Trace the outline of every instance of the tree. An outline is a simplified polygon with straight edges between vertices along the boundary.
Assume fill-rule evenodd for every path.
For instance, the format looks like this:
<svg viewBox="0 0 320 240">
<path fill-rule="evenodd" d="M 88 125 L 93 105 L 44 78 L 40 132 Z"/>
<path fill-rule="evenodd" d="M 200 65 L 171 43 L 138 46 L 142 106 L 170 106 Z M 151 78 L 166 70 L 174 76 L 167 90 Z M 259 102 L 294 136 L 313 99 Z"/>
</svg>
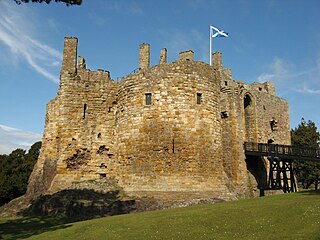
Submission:
<svg viewBox="0 0 320 240">
<path fill-rule="evenodd" d="M 302 117 L 301 122 L 296 129 L 291 130 L 291 137 L 292 145 L 297 146 L 310 147 L 315 148 L 319 148 L 320 134 L 317 130 L 315 123 L 309 120 L 307 123 Z M 295 166 L 294 171 L 297 177 L 299 182 L 301 182 L 304 189 L 308 189 L 313 183 L 317 190 L 320 178 L 320 163 L 314 162 L 305 162 L 295 161 Z"/>
<path fill-rule="evenodd" d="M 56 2 L 62 2 L 66 4 L 67 6 L 72 5 L 80 5 L 82 4 L 82 0 L 54 0 Z M 32 2 L 42 3 L 44 2 L 48 4 L 52 1 L 54 1 L 52 0 L 31 0 L 31 3 Z M 19 6 L 22 3 L 28 3 L 30 2 L 30 0 L 14 0 Z"/>
<path fill-rule="evenodd" d="M 25 150 L 19 149 L 14 150 L 8 155 L 0 155 L 0 206 L 24 194 L 26 191 L 29 177 L 33 169 L 34 165 L 37 160 L 41 147 L 41 142 L 37 142 L 33 144 L 27 154 Z"/>
</svg>

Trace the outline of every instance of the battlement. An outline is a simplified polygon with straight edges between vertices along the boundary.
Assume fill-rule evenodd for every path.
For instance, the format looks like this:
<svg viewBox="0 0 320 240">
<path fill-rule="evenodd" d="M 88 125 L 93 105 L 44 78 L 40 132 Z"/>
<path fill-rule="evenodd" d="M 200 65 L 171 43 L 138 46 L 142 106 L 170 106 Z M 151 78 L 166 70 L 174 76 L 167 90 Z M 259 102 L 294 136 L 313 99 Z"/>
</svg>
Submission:
<svg viewBox="0 0 320 240">
<path fill-rule="evenodd" d="M 77 67 L 77 49 L 78 39 L 74 37 L 65 37 L 64 42 L 63 58 L 61 71 L 61 75 L 74 74 L 76 73 Z"/>
</svg>

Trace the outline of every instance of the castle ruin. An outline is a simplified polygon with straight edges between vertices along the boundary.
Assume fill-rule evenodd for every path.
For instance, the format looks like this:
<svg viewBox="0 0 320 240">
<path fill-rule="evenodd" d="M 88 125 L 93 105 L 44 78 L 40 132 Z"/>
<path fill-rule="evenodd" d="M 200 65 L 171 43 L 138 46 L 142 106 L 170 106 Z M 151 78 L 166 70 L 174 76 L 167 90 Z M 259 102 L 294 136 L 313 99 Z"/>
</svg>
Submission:
<svg viewBox="0 0 320 240">
<path fill-rule="evenodd" d="M 262 184 L 259 180 L 263 174 L 258 174 L 267 162 L 262 159 L 246 159 L 243 148 L 244 142 L 273 142 L 279 144 L 290 144 L 290 132 L 288 103 L 275 95 L 275 88 L 271 82 L 246 84 L 232 79 L 231 70 L 223 67 L 221 53 L 217 52 L 213 55 L 213 67 L 203 62 L 194 60 L 194 54 L 191 50 L 179 53 L 179 59 L 174 62 L 167 62 L 167 49 L 161 51 L 158 65 L 150 66 L 150 44 L 141 44 L 139 70 L 116 81 L 112 80 L 108 71 L 102 70 L 92 71 L 86 68 L 84 57 L 77 57 L 77 38 L 66 37 L 64 43 L 63 59 L 58 96 L 48 103 L 41 153 L 29 181 L 27 195 L 37 195 L 56 192 L 65 189 L 86 186 L 91 182 L 100 181 L 111 182 L 120 187 L 130 196 L 144 196 L 169 198 L 173 196 L 188 199 L 215 196 L 226 199 L 252 195 L 254 188 Z"/>
</svg>

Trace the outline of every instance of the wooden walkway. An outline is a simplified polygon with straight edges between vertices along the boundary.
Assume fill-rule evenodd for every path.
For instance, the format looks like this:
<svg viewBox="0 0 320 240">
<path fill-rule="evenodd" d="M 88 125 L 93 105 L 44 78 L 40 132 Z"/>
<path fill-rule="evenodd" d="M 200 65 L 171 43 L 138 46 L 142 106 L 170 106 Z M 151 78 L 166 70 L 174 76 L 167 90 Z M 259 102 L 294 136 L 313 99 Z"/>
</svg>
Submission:
<svg viewBox="0 0 320 240">
<path fill-rule="evenodd" d="M 312 148 L 297 146 L 286 145 L 270 144 L 250 142 L 244 142 L 244 148 L 246 156 L 268 157 L 266 158 L 270 161 L 269 168 L 269 176 L 267 185 L 269 189 L 281 189 L 285 192 L 295 192 L 297 188 L 293 172 L 293 160 L 300 161 L 309 161 L 320 162 L 320 148 Z"/>
</svg>

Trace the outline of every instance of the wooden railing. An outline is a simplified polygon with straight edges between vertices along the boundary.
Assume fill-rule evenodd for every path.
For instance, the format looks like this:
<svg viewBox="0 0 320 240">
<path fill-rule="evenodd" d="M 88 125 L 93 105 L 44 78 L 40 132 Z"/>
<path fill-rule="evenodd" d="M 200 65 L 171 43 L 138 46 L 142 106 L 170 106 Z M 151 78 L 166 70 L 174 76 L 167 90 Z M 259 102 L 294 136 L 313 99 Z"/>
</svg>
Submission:
<svg viewBox="0 0 320 240">
<path fill-rule="evenodd" d="M 266 156 L 270 156 L 277 157 L 285 159 L 293 159 L 299 161 L 313 161 L 320 162 L 320 148 L 314 148 L 298 146 L 285 145 L 271 144 L 261 143 L 249 142 L 245 142 L 244 145 L 245 154 L 247 155 Z"/>
</svg>

